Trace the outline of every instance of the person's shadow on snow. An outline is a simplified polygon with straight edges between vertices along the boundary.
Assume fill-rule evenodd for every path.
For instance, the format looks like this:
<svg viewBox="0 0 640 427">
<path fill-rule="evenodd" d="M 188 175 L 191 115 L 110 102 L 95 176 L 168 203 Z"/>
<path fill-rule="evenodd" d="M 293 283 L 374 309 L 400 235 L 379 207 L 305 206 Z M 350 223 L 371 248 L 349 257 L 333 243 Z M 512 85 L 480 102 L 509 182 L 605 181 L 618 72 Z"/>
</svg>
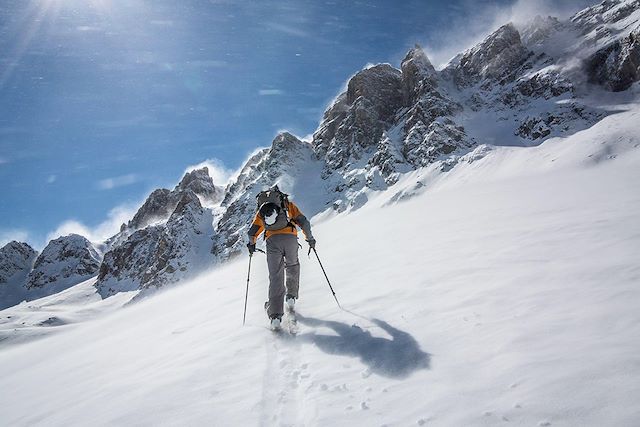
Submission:
<svg viewBox="0 0 640 427">
<path fill-rule="evenodd" d="M 430 354 L 422 351 L 416 340 L 409 334 L 393 327 L 386 322 L 378 319 L 370 320 L 389 334 L 393 339 L 377 337 L 355 325 L 351 326 L 341 322 L 321 320 L 297 314 L 297 319 L 303 324 L 316 327 L 324 326 L 334 330 L 339 335 L 322 335 L 312 332 L 297 335 L 299 340 L 310 342 L 328 354 L 338 354 L 359 357 L 362 362 L 368 366 L 371 372 L 387 377 L 403 379 L 420 369 L 430 369 Z"/>
</svg>

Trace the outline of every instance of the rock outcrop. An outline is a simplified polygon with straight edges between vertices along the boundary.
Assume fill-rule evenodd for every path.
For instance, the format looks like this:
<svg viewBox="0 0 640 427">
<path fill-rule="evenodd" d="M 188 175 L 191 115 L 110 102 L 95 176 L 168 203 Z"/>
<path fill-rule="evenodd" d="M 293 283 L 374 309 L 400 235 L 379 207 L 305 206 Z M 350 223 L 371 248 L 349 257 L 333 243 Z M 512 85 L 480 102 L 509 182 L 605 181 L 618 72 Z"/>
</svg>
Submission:
<svg viewBox="0 0 640 427">
<path fill-rule="evenodd" d="M 636 32 L 631 32 L 628 36 L 614 42 L 604 48 L 599 50 L 586 61 L 586 65 L 590 80 L 593 83 L 599 84 L 612 91 L 617 92 L 626 90 L 634 83 L 640 80 L 640 31 Z"/>
<path fill-rule="evenodd" d="M 457 86 L 463 88 L 477 83 L 483 80 L 490 80 L 500 84 L 504 84 L 515 79 L 520 66 L 524 63 L 530 53 L 523 45 L 518 31 L 513 24 L 509 23 L 501 27 L 478 45 L 467 51 L 459 57 L 458 61 L 454 62 L 446 72 L 451 73 Z"/>
</svg>

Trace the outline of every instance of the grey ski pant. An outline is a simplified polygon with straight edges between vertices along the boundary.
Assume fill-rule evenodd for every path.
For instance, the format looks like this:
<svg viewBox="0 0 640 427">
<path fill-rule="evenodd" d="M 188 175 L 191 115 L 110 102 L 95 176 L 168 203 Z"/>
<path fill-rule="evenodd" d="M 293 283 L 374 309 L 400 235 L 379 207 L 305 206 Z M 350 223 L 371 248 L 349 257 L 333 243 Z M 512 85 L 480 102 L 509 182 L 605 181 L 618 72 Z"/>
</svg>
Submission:
<svg viewBox="0 0 640 427">
<path fill-rule="evenodd" d="M 268 317 L 281 316 L 283 313 L 283 307 L 285 294 L 289 294 L 298 299 L 300 267 L 298 257 L 298 241 L 296 236 L 292 234 L 277 234 L 269 237 L 266 242 L 266 247 L 267 261 L 269 273 L 269 298 L 267 310 Z M 286 284 L 285 281 L 285 270 L 286 272 Z"/>
</svg>

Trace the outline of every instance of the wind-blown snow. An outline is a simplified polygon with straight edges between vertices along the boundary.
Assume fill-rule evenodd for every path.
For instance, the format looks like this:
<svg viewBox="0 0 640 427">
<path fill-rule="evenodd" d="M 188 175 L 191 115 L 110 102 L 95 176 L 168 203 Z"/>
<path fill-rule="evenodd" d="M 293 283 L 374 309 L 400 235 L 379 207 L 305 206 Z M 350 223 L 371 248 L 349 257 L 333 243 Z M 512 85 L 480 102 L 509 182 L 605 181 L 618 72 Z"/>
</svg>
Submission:
<svg viewBox="0 0 640 427">
<path fill-rule="evenodd" d="M 0 424 L 5 425 L 434 425 L 633 426 L 640 422 L 637 398 L 640 393 L 640 309 L 640 221 L 640 144 L 634 128 L 639 110 L 628 108 L 569 138 L 554 138 L 536 147 L 479 147 L 447 174 L 427 169 L 416 171 L 354 212 L 315 224 L 320 256 L 345 311 L 338 310 L 316 261 L 301 255 L 302 273 L 298 337 L 278 336 L 267 330 L 262 305 L 266 297 L 267 273 L 263 255 L 254 255 L 246 327 L 241 326 L 248 257 L 230 264 L 179 287 L 42 340 L 0 351 L 0 388 L 3 392 Z"/>
</svg>

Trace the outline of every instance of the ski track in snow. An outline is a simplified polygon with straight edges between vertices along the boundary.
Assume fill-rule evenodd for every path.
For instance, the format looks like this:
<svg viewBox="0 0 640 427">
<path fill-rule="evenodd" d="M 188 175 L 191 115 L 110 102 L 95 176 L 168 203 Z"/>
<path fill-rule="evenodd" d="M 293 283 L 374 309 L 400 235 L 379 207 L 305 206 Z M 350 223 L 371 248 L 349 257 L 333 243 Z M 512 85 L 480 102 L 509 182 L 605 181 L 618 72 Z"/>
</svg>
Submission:
<svg viewBox="0 0 640 427">
<path fill-rule="evenodd" d="M 265 336 L 265 344 L 267 361 L 262 384 L 261 415 L 261 426 L 301 426 L 306 425 L 304 418 L 310 416 L 315 417 L 316 410 L 312 408 L 312 403 L 305 396 L 306 391 L 313 387 L 309 382 L 309 364 L 303 361 L 301 342 L 296 338 L 295 319 L 290 313 L 284 313 L 282 330 L 272 332 L 272 336 Z"/>
</svg>

